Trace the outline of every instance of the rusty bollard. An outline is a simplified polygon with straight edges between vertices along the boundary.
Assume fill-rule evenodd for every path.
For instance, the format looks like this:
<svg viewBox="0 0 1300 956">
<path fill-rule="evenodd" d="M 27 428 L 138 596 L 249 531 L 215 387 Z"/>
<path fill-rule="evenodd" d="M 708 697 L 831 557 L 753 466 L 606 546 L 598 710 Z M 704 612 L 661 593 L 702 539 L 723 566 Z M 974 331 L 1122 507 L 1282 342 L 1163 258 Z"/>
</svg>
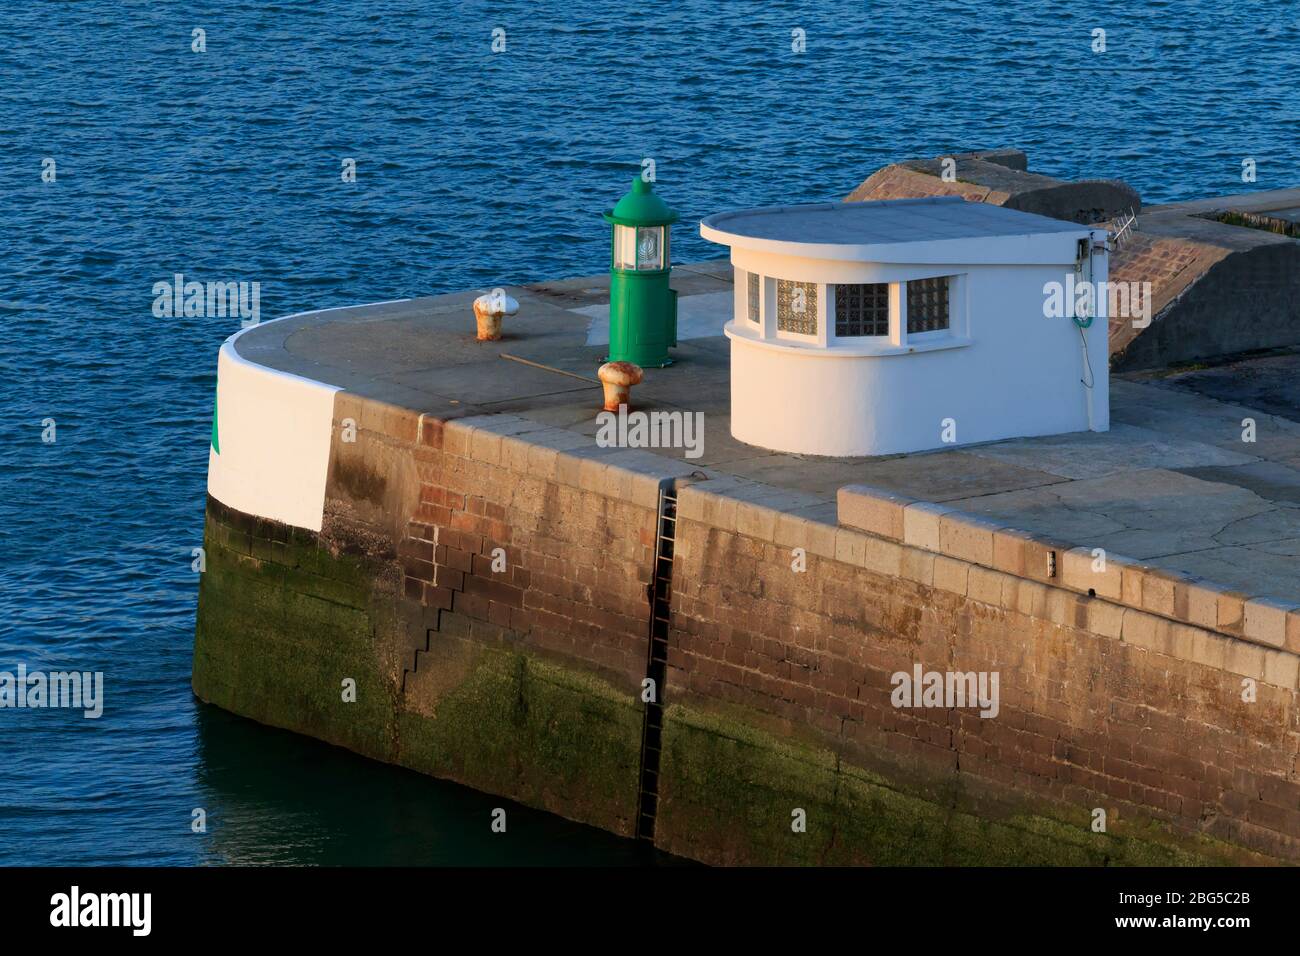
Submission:
<svg viewBox="0 0 1300 956">
<path fill-rule="evenodd" d="M 643 380 L 643 371 L 638 365 L 624 361 L 604 363 L 598 370 L 598 376 L 603 384 L 604 392 L 604 407 L 606 411 L 617 412 L 621 405 L 630 405 L 630 388 Z"/>
<path fill-rule="evenodd" d="M 477 327 L 477 339 L 481 341 L 494 341 L 501 339 L 502 320 L 503 316 L 517 314 L 519 303 L 499 288 L 474 299 L 473 306 Z"/>
</svg>

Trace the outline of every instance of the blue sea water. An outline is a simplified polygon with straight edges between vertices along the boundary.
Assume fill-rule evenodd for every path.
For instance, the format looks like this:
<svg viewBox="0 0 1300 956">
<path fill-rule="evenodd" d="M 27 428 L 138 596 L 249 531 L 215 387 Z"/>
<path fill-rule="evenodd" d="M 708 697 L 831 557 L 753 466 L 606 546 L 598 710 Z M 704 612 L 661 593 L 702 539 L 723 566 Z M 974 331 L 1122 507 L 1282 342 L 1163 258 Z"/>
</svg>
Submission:
<svg viewBox="0 0 1300 956">
<path fill-rule="evenodd" d="M 684 215 L 673 245 L 677 262 L 719 256 L 694 230 L 694 220 L 727 207 L 840 198 L 877 167 L 900 158 L 1003 145 L 1027 149 L 1033 170 L 1061 177 L 1122 177 L 1153 202 L 1300 184 L 1300 12 L 1294 2 L 1135 0 L 1108 3 L 838 2 L 776 4 L 706 0 L 610 7 L 568 2 L 161 2 L 150 0 L 8 1 L 0 13 L 0 668 L 104 671 L 106 710 L 98 721 L 65 711 L 0 710 L 0 864 L 512 864 L 644 862 L 635 844 L 514 806 L 506 836 L 489 832 L 489 812 L 503 801 L 382 765 L 197 704 L 189 688 L 197 578 L 189 564 L 201 537 L 216 352 L 238 319 L 153 317 L 153 284 L 172 278 L 260 282 L 262 315 L 603 271 L 608 239 L 598 214 L 620 195 L 646 156 L 655 159 L 659 190 Z M 192 809 L 208 811 L 208 833 L 191 833 Z M 1257 182 L 1240 181 L 1244 158 L 1256 160 Z M 356 183 L 340 180 L 345 158 L 356 160 Z M 1093 53 L 1093 30 L 1106 30 L 1106 53 Z M 492 53 L 493 29 L 505 30 L 505 51 Z M 791 51 L 793 29 L 805 33 L 806 52 Z M 55 420 L 56 442 L 42 442 L 45 420 Z M 42 181 L 45 158 L 54 159 L 56 181 Z M 207 52 L 190 49 L 201 27 Z"/>
</svg>

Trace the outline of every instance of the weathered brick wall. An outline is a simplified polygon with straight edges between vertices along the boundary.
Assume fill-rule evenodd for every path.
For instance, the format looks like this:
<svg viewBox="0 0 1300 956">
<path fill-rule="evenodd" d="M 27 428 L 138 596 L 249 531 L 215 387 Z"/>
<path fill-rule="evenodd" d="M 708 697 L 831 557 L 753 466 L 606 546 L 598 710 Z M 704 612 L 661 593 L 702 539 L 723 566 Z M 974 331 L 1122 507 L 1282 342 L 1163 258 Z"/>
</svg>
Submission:
<svg viewBox="0 0 1300 956">
<path fill-rule="evenodd" d="M 377 565 L 356 554 L 331 554 L 314 533 L 242 514 L 209 498 L 205 526 L 205 569 L 201 577 L 194 650 L 193 688 L 202 699 L 270 725 L 295 730 L 379 759 L 394 760 L 391 700 L 395 691 L 394 674 L 400 667 L 399 655 L 385 636 L 392 632 L 392 622 L 386 618 L 382 576 Z M 340 685 L 346 679 L 356 682 L 357 702 L 343 706 Z"/>
<path fill-rule="evenodd" d="M 1183 849 L 1217 859 L 1234 855 L 1205 837 L 1285 859 L 1300 858 L 1300 775 L 1296 693 L 1300 619 L 1286 608 L 1115 558 L 1104 573 L 1091 572 L 1092 553 L 989 525 L 944 508 L 865 490 L 841 495 L 841 520 L 858 526 L 836 528 L 772 510 L 705 482 L 682 491 L 669 681 L 670 700 L 758 726 L 825 756 L 823 772 L 806 756 L 806 776 L 831 794 L 854 788 L 855 767 L 880 775 L 890 793 L 914 792 L 959 816 L 970 810 L 986 821 L 1002 821 L 1022 846 L 1058 821 L 1057 850 L 1042 850 L 1043 860 L 1176 861 Z M 926 670 L 1000 673 L 1000 713 L 984 719 L 971 709 L 893 707 L 890 676 L 919 662 Z M 669 761 L 661 834 L 665 847 L 716 861 L 734 858 L 745 833 L 720 827 L 706 839 L 690 832 L 688 817 L 727 814 L 728 790 L 679 785 Z M 771 834 L 787 827 L 792 808 L 816 799 L 816 785 L 775 787 L 767 825 Z M 949 821 L 916 822 L 916 813 L 901 815 L 895 825 L 920 827 L 957 848 L 962 829 Z M 851 835 L 824 827 L 814 857 L 840 860 Z M 738 759 L 737 773 L 751 772 L 758 787 L 775 774 L 751 758 Z M 798 858 L 794 840 L 786 836 L 767 847 L 771 860 Z M 1089 826 L 1094 807 L 1108 811 L 1108 834 L 1093 834 Z M 842 795 L 821 804 L 844 827 Z M 1255 702 L 1242 701 L 1243 677 L 1255 681 Z M 797 547 L 806 550 L 807 571 L 791 570 Z M 882 851 L 879 841 L 862 846 L 863 859 Z M 907 861 L 885 845 L 885 860 Z"/>
<path fill-rule="evenodd" d="M 268 528 L 268 559 L 274 534 L 297 543 L 270 580 L 266 602 L 247 600 L 271 565 L 225 552 L 229 511 L 216 505 L 208 517 L 215 572 L 204 580 L 194 684 L 200 696 L 247 715 L 625 834 L 633 833 L 638 788 L 643 711 L 640 695 L 647 657 L 647 598 L 660 480 L 690 469 L 648 453 L 598 449 L 590 438 L 510 416 L 448 421 L 340 392 L 336 405 L 323 531 L 318 536 L 235 515 L 236 519 Z M 311 595 L 320 572 L 348 582 L 347 602 Z M 359 682 L 359 704 L 341 704 L 338 687 L 345 677 Z M 241 675 L 255 670 L 269 675 L 251 694 Z M 315 641 L 323 645 L 307 667 L 294 666 Z"/>
<path fill-rule="evenodd" d="M 649 583 L 660 482 L 677 479 L 680 493 L 656 843 L 668 850 L 712 862 L 1036 863 L 1179 862 L 1300 857 L 1300 798 L 1296 696 L 1300 616 L 1289 608 L 1113 558 L 1105 574 L 1091 573 L 1089 552 L 989 525 L 938 506 L 860 489 L 841 492 L 839 527 L 798 512 L 807 503 L 757 483 L 719 475 L 645 452 L 596 448 L 590 438 L 507 415 L 448 421 L 339 393 L 323 532 L 314 536 L 210 507 L 193 681 L 200 696 L 240 713 L 627 835 L 633 832 L 640 770 Z M 920 662 L 927 670 L 998 671 L 1001 713 L 987 720 L 969 709 L 892 707 L 890 676 Z M 342 679 L 357 680 L 358 702 L 341 703 L 338 688 Z M 1096 807 L 1108 812 L 1106 833 L 1089 829 Z M 1242 678 L 1257 682 L 1256 701 L 1242 701 Z M 807 569 L 791 569 L 799 548 Z"/>
<path fill-rule="evenodd" d="M 592 459 L 585 487 L 582 460 L 537 443 L 548 438 L 569 444 L 572 434 L 521 421 L 510 422 L 509 430 L 523 433 L 517 437 L 488 430 L 501 422 L 484 422 L 477 428 L 427 421 L 422 447 L 433 451 L 419 469 L 419 500 L 398 550 L 402 558 L 405 595 L 426 605 L 511 630 L 523 647 L 578 661 L 630 688 L 638 687 L 645 665 L 645 592 L 651 561 L 657 487 L 648 482 L 637 501 L 603 485 L 602 465 Z"/>
</svg>

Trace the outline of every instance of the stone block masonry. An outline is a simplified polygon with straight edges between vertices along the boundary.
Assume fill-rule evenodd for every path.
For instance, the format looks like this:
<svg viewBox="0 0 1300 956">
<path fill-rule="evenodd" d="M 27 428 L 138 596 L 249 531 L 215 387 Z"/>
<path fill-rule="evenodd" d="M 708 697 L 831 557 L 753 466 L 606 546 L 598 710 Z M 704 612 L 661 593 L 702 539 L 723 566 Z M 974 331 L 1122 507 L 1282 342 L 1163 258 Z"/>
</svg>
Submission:
<svg viewBox="0 0 1300 956">
<path fill-rule="evenodd" d="M 1300 730 L 1297 726 L 1297 620 L 1293 609 L 1124 562 L 1094 576 L 1071 547 L 974 520 L 952 510 L 860 488 L 842 492 L 838 525 L 795 494 L 644 452 L 597 448 L 588 437 L 512 415 L 441 418 L 343 392 L 337 393 L 322 528 L 318 534 L 252 518 L 209 500 L 193 681 L 199 697 L 243 715 L 629 836 L 636 832 L 647 659 L 647 619 L 660 483 L 676 484 L 677 512 L 655 845 L 711 863 L 1174 863 L 1300 860 Z M 984 719 L 972 707 L 894 707 L 892 675 L 924 670 L 999 673 L 999 715 Z M 1243 678 L 1255 682 L 1254 701 L 1243 701 Z M 1105 810 L 1105 832 L 1093 831 L 1096 809 Z M 341 692 L 355 680 L 355 703 Z"/>
<path fill-rule="evenodd" d="M 645 668 L 645 606 L 659 479 L 683 470 L 670 461 L 633 452 L 616 455 L 561 453 L 575 436 L 500 415 L 484 421 L 444 421 L 341 393 L 336 408 L 323 527 L 319 535 L 247 517 L 210 500 L 207 526 L 208 572 L 202 581 L 193 683 L 199 696 L 236 712 L 627 835 L 634 829 L 642 728 L 641 683 Z M 356 681 L 356 703 L 343 702 L 342 681 Z M 355 423 L 355 441 L 342 441 L 345 419 Z M 619 459 L 624 467 L 611 471 L 606 457 Z"/>
</svg>

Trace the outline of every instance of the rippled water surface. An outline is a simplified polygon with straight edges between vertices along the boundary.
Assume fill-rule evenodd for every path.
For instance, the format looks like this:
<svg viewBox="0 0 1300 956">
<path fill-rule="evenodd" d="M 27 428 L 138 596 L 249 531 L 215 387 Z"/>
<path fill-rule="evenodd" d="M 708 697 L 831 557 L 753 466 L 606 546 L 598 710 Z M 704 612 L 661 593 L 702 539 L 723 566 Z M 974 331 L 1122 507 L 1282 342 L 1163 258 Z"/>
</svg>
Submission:
<svg viewBox="0 0 1300 956">
<path fill-rule="evenodd" d="M 725 207 L 840 198 L 882 163 L 911 156 L 1012 144 L 1028 150 L 1034 170 L 1063 177 L 1123 177 L 1152 202 L 1295 184 L 1300 77 L 1297 4 L 1280 2 L 848 3 L 782 4 L 683 0 L 662 4 L 335 2 L 201 4 L 33 0 L 0 8 L 0 668 L 104 670 L 107 710 L 97 722 L 66 711 L 0 711 L 0 863 L 629 863 L 644 860 L 633 844 L 518 807 L 506 838 L 489 834 L 488 812 L 502 801 L 396 770 L 196 704 L 189 687 L 196 588 L 189 550 L 200 542 L 216 350 L 237 327 L 230 319 L 155 319 L 151 286 L 179 271 L 193 279 L 261 282 L 262 315 L 603 271 L 608 240 L 598 213 L 620 195 L 643 156 L 656 159 L 659 188 L 684 215 L 673 246 L 678 261 L 717 257 L 690 222 Z M 208 809 L 208 834 L 190 833 L 192 808 Z M 1256 159 L 1258 183 L 1240 182 L 1242 158 Z M 356 159 L 357 183 L 340 182 L 342 159 Z M 1093 29 L 1107 30 L 1107 53 L 1091 52 Z M 190 52 L 193 29 L 206 30 L 207 52 Z M 790 52 L 794 28 L 806 31 L 807 52 Z M 493 28 L 505 29 L 506 52 L 491 53 Z M 57 181 L 41 182 L 43 158 L 55 159 Z M 43 420 L 56 421 L 57 441 L 42 443 Z"/>
</svg>

